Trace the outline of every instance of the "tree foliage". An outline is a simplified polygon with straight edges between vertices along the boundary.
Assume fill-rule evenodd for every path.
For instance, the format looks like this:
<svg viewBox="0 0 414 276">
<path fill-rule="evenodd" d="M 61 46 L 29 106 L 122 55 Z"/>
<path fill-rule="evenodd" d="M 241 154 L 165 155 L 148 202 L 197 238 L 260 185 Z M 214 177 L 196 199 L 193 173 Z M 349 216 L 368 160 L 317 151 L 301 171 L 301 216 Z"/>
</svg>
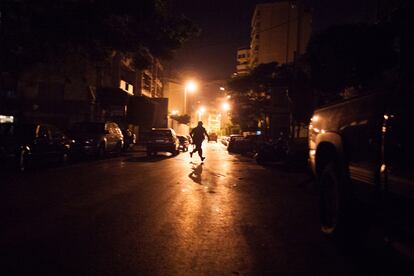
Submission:
<svg viewBox="0 0 414 276">
<path fill-rule="evenodd" d="M 324 98 L 331 99 L 338 98 L 341 92 L 345 89 L 351 87 L 360 87 L 375 79 L 380 79 L 385 71 L 395 66 L 397 60 L 394 48 L 394 32 L 387 25 L 349 24 L 350 25 L 334 26 L 313 37 L 307 49 L 307 54 L 310 70 L 310 75 L 314 89 L 321 93 Z"/>
<path fill-rule="evenodd" d="M 234 109 L 232 112 L 232 119 L 233 123 L 238 124 L 244 130 L 256 129 L 258 125 L 266 124 L 266 117 L 268 114 L 268 107 L 270 103 L 270 88 L 272 87 L 274 80 L 274 74 L 278 67 L 278 63 L 274 62 L 273 63 L 261 64 L 258 66 L 247 75 L 234 78 L 229 80 L 228 85 L 230 89 L 231 97 L 236 104 Z"/>
<path fill-rule="evenodd" d="M 6 0 L 0 2 L 0 46 L 0 69 L 17 70 L 30 63 L 46 61 L 51 58 L 55 59 L 74 52 L 84 55 L 93 60 L 99 62 L 106 59 L 116 52 L 129 56 L 133 58 L 135 67 L 139 69 L 148 66 L 150 55 L 161 58 L 169 58 L 175 49 L 179 48 L 186 40 L 197 33 L 198 29 L 185 17 L 172 15 L 167 8 L 164 0 L 142 0 L 138 1 L 128 0 L 109 0 L 105 1 L 89 0 L 45 0 L 41 1 L 19 0 Z"/>
<path fill-rule="evenodd" d="M 289 106 L 293 120 L 298 123 L 307 122 L 312 109 L 312 95 L 310 87 L 310 83 L 307 75 L 302 67 L 289 64 L 278 65 L 277 63 L 269 63 L 267 64 L 262 64 L 252 70 L 250 74 L 236 78 L 231 79 L 228 84 L 230 89 L 232 99 L 236 102 L 232 115 L 233 122 L 240 125 L 243 130 L 251 128 L 260 125 L 265 128 L 269 127 L 268 120 L 272 111 L 271 102 L 272 104 L 272 97 L 277 97 L 275 93 L 280 93 L 281 90 L 288 91 L 285 96 L 289 99 Z"/>
</svg>

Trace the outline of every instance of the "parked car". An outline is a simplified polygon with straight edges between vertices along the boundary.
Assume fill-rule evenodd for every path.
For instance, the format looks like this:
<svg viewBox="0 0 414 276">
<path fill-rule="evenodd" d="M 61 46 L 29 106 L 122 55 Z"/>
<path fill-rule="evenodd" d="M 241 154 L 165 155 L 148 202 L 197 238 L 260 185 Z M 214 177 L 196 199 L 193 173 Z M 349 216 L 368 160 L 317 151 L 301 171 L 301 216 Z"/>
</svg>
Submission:
<svg viewBox="0 0 414 276">
<path fill-rule="evenodd" d="M 0 159 L 6 166 L 10 166 L 20 171 L 25 171 L 30 164 L 31 166 L 34 162 L 47 161 L 58 161 L 63 163 L 67 161 L 70 155 L 72 142 L 62 131 L 52 125 L 23 123 L 4 123 L 0 125 Z"/>
<path fill-rule="evenodd" d="M 386 238 L 393 248 L 414 252 L 414 222 L 413 218 L 414 202 L 414 145 L 412 133 L 413 117 L 411 107 L 412 98 L 409 94 L 400 92 L 392 95 L 387 93 L 377 93 L 356 98 L 340 103 L 330 105 L 316 110 L 313 116 L 309 130 L 309 163 L 318 180 L 321 194 L 321 228 L 323 233 L 335 238 L 348 233 L 352 230 L 361 231 L 361 223 L 380 217 Z M 358 217 L 364 212 L 354 209 L 355 203 L 366 203 L 362 206 L 370 206 L 370 210 L 362 220 Z"/>
<path fill-rule="evenodd" d="M 210 133 L 209 136 L 209 141 L 212 141 L 217 142 L 218 137 L 216 133 Z"/>
<path fill-rule="evenodd" d="M 227 147 L 229 142 L 230 137 L 228 136 L 221 136 L 220 138 L 220 142 L 225 146 Z"/>
<path fill-rule="evenodd" d="M 245 143 L 243 151 L 246 152 L 250 152 L 254 153 L 258 152 L 260 146 L 264 141 L 264 137 L 263 135 L 259 135 L 256 134 L 252 135 L 247 135 L 245 138 Z"/>
<path fill-rule="evenodd" d="M 128 151 L 129 149 L 133 148 L 133 147 L 136 143 L 136 134 L 132 133 L 132 131 L 127 128 L 122 128 L 124 129 L 121 129 L 124 139 L 124 151 Z"/>
<path fill-rule="evenodd" d="M 147 145 L 147 155 L 150 156 L 154 155 L 159 152 L 169 152 L 174 155 L 177 155 L 179 152 L 179 140 L 174 130 L 170 128 L 153 128 L 149 134 Z"/>
<path fill-rule="evenodd" d="M 257 153 L 255 157 L 257 163 L 263 165 L 269 162 L 285 162 L 288 157 L 290 148 L 288 138 L 283 136 L 281 136 L 276 139 L 272 141 L 260 143 L 258 146 Z"/>
<path fill-rule="evenodd" d="M 188 148 L 190 144 L 190 142 L 188 137 L 184 135 L 177 135 L 177 137 L 179 140 L 179 149 L 183 151 L 183 152 L 187 152 L 188 150 Z"/>
<path fill-rule="evenodd" d="M 239 135 L 231 135 L 228 144 L 228 150 L 229 152 L 238 153 L 254 153 L 258 151 L 259 145 L 263 140 L 263 136 L 261 135 L 249 135 L 245 136 Z"/>
<path fill-rule="evenodd" d="M 245 138 L 241 135 L 233 134 L 229 137 L 227 148 L 228 151 L 233 153 L 234 152 L 239 152 L 241 147 L 240 144 L 241 144 L 240 140 L 241 141 Z"/>
<path fill-rule="evenodd" d="M 120 129 L 116 123 L 112 122 L 100 123 L 102 122 L 81 122 L 73 125 L 70 131 L 71 136 L 75 141 L 75 151 L 83 155 L 95 156 L 99 158 L 105 157 L 109 153 L 120 153 L 124 146 L 124 138 Z"/>
</svg>

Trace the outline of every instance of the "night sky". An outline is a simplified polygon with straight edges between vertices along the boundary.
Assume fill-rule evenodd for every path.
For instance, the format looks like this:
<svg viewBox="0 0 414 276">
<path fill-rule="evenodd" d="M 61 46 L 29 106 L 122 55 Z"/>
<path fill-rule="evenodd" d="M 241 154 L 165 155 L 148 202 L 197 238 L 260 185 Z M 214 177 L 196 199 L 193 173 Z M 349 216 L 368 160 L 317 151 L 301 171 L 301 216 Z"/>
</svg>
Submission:
<svg viewBox="0 0 414 276">
<path fill-rule="evenodd" d="M 169 66 L 173 71 L 184 77 L 193 76 L 203 80 L 226 79 L 234 72 L 236 64 L 236 51 L 238 47 L 249 45 L 250 37 L 250 21 L 256 4 L 275 1 L 241 0 L 210 0 L 202 1 L 180 0 L 171 0 L 175 12 L 184 14 L 196 23 L 202 30 L 201 35 L 186 44 L 184 48 L 179 50 Z M 375 5 L 375 0 L 302 0 L 313 11 L 313 32 L 319 32 L 331 25 L 366 20 L 372 13 L 370 12 Z"/>
</svg>

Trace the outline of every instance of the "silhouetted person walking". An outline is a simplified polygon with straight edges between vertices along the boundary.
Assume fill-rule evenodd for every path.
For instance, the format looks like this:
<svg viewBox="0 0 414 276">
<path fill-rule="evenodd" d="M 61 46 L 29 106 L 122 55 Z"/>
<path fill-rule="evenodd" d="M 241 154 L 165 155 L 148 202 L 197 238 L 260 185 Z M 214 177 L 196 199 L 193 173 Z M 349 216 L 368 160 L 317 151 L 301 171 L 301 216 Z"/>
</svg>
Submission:
<svg viewBox="0 0 414 276">
<path fill-rule="evenodd" d="M 190 152 L 190 157 L 192 157 L 193 153 L 198 152 L 198 153 L 202 162 L 205 160 L 205 157 L 203 157 L 202 146 L 202 142 L 204 141 L 205 137 L 209 138 L 209 137 L 206 130 L 203 126 L 203 125 L 202 121 L 199 121 L 197 127 L 195 127 L 190 133 L 191 138 L 192 136 L 193 143 L 195 146 L 193 150 L 193 151 Z"/>
</svg>

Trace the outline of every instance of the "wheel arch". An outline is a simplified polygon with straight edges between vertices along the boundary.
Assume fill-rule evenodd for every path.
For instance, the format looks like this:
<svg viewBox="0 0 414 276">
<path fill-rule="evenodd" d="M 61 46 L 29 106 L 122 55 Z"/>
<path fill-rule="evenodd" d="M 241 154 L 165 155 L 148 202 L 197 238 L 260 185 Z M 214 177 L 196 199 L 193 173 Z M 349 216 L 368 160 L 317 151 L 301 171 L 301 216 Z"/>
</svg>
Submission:
<svg viewBox="0 0 414 276">
<path fill-rule="evenodd" d="M 342 139 L 338 134 L 332 133 L 326 133 L 326 134 L 318 136 L 317 142 L 317 146 L 315 156 L 315 169 L 318 176 L 321 174 L 323 169 L 328 163 L 333 161 L 337 166 L 341 166 L 344 162 L 343 153 Z"/>
</svg>

